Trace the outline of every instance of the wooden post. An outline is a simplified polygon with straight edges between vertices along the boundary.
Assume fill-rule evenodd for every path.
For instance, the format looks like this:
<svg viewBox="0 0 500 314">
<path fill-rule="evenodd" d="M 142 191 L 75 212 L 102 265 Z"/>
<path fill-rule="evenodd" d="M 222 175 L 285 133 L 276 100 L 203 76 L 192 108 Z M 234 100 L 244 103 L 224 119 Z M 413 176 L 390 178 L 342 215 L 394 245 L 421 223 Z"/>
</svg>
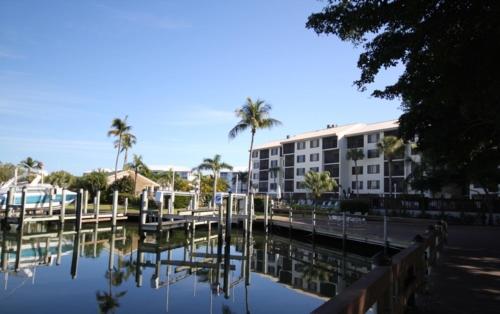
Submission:
<svg viewBox="0 0 500 314">
<path fill-rule="evenodd" d="M 250 196 L 250 221 L 252 221 L 254 214 L 254 196 L 253 192 Z"/>
<path fill-rule="evenodd" d="M 128 197 L 126 197 L 124 203 L 124 215 L 127 215 L 128 209 Z"/>
<path fill-rule="evenodd" d="M 264 227 L 266 234 L 268 231 L 268 219 L 269 201 L 269 196 L 267 193 L 265 197 L 264 208 Z"/>
<path fill-rule="evenodd" d="M 54 188 L 50 188 L 49 195 L 49 216 L 52 216 L 53 214 L 53 200 L 54 192 Z"/>
<path fill-rule="evenodd" d="M 6 228 L 9 226 L 8 221 L 8 220 L 10 213 L 10 209 L 14 202 L 15 193 L 15 189 L 10 187 L 7 193 L 6 206 L 5 211 L 5 215 L 3 223 L 4 223 L 4 228 Z"/>
<path fill-rule="evenodd" d="M 66 190 L 64 187 L 62 190 L 62 198 L 60 214 L 60 223 L 63 224 L 64 224 L 66 208 Z"/>
<path fill-rule="evenodd" d="M 80 189 L 78 193 L 77 192 L 76 207 L 76 213 L 75 228 L 77 232 L 79 232 L 81 228 L 82 224 L 82 205 L 83 189 Z M 77 237 L 79 237 L 78 234 Z"/>
<path fill-rule="evenodd" d="M 23 230 L 25 216 L 26 208 L 26 192 L 27 188 L 25 187 L 24 186 L 22 190 L 21 203 L 21 209 L 20 216 L 18 224 L 18 230 Z"/>
<path fill-rule="evenodd" d="M 85 190 L 84 193 L 84 200 L 83 209 L 83 213 L 86 214 L 88 213 L 88 203 L 89 195 L 88 190 Z"/>
<path fill-rule="evenodd" d="M 148 204 L 147 203 L 147 191 L 144 189 L 141 195 L 141 205 L 140 209 L 139 226 L 139 231 L 143 232 L 142 231 L 143 229 L 143 225 L 146 223 L 147 211 Z"/>
<path fill-rule="evenodd" d="M 164 200 L 164 197 L 162 192 L 161 195 L 159 208 L 158 217 L 157 221 L 158 220 L 157 230 L 160 231 L 161 231 L 163 218 Z"/>
<path fill-rule="evenodd" d="M 99 189 L 96 194 L 96 198 L 95 213 L 95 218 L 98 221 L 100 209 L 100 204 L 101 192 Z"/>
<path fill-rule="evenodd" d="M 231 232 L 232 224 L 232 207 L 233 201 L 232 192 L 229 192 L 228 201 L 226 205 L 226 239 L 227 243 L 230 243 Z"/>
<path fill-rule="evenodd" d="M 245 216 L 248 215 L 248 207 L 249 199 L 247 195 L 245 195 L 244 213 Z"/>
<path fill-rule="evenodd" d="M 117 222 L 118 204 L 118 190 L 116 190 L 113 192 L 113 196 L 112 213 L 112 226 L 113 228 L 116 227 Z"/>
<path fill-rule="evenodd" d="M 292 212 L 293 208 L 291 207 L 290 206 L 289 213 L 289 226 L 291 231 L 292 227 L 293 219 L 293 214 Z"/>
</svg>

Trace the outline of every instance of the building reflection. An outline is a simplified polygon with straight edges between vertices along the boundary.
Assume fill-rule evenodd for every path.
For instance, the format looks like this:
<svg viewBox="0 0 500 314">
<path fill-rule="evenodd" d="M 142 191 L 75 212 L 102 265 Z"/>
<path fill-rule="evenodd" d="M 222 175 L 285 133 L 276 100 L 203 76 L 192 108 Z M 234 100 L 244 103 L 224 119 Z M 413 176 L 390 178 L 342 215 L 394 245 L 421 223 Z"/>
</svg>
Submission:
<svg viewBox="0 0 500 314">
<path fill-rule="evenodd" d="M 101 313 L 114 312 L 120 305 L 120 300 L 126 296 L 127 290 L 122 287 L 124 283 L 134 278 L 137 287 L 165 289 L 165 311 L 171 308 L 170 291 L 178 282 L 192 280 L 193 296 L 201 295 L 210 296 L 210 312 L 212 312 L 214 298 L 245 298 L 246 312 L 251 312 L 250 305 L 252 276 L 259 276 L 283 285 L 300 293 L 324 299 L 333 297 L 371 268 L 371 258 L 336 249 L 281 236 L 237 229 L 232 232 L 229 240 L 222 231 L 201 229 L 195 231 L 169 230 L 140 237 L 136 228 L 125 225 L 112 228 L 105 225 L 86 225 L 78 233 L 74 230 L 47 224 L 30 225 L 24 232 L 5 230 L 1 232 L 0 261 L 1 271 L 4 276 L 4 288 L 8 289 L 9 276 L 29 278 L 34 285 L 37 268 L 57 266 L 64 260 L 71 259 L 70 276 L 77 281 L 80 258 L 107 258 L 107 268 L 102 270 L 108 286 L 96 293 L 96 301 Z M 234 290 L 238 287 L 244 288 L 244 295 L 235 295 Z"/>
</svg>

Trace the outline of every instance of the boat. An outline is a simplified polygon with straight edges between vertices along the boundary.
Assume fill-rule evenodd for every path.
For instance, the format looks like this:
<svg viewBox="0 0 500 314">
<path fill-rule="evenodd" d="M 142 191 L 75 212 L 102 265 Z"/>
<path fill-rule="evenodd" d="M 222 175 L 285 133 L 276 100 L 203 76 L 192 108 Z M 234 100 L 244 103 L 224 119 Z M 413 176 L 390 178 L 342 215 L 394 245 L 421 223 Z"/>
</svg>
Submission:
<svg viewBox="0 0 500 314">
<path fill-rule="evenodd" d="M 34 178 L 30 180 L 29 175 L 24 175 L 18 176 L 18 172 L 16 168 L 14 177 L 0 186 L 0 209 L 4 210 L 6 208 L 8 192 L 12 191 L 11 201 L 10 204 L 16 206 L 20 206 L 22 202 L 22 190 L 26 187 L 26 209 L 45 209 L 50 207 L 57 208 L 61 206 L 63 202 L 68 205 L 76 200 L 76 192 L 65 191 L 64 200 L 63 199 L 63 189 L 52 185 L 43 183 L 43 171 L 35 169 L 31 169 L 30 176 L 34 174 Z"/>
</svg>

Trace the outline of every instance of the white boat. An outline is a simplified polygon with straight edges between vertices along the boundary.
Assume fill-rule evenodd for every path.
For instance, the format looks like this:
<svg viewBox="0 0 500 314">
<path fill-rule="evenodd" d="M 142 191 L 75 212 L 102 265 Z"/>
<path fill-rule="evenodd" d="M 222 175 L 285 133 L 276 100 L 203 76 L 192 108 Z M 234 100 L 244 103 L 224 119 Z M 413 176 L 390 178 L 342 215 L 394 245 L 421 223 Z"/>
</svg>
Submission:
<svg viewBox="0 0 500 314">
<path fill-rule="evenodd" d="M 64 201 L 67 204 L 72 203 L 76 198 L 76 192 L 66 191 L 64 199 L 62 193 L 63 189 L 52 185 L 43 183 L 43 172 L 32 169 L 30 174 L 34 174 L 35 178 L 29 182 L 27 176 L 17 176 L 17 168 L 14 177 L 0 186 L 0 209 L 5 209 L 7 202 L 8 191 L 12 191 L 11 201 L 10 204 L 19 206 L 22 202 L 22 192 L 23 188 L 26 188 L 26 209 L 41 209 L 48 208 L 52 203 L 53 209 L 61 206 Z"/>
</svg>

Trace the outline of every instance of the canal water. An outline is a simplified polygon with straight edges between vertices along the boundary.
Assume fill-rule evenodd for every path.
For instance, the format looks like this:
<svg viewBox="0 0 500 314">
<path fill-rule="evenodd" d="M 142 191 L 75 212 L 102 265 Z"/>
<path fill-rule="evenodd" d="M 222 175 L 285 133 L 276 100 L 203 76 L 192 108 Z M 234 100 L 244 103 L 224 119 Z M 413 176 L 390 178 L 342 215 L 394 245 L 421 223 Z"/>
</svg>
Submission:
<svg viewBox="0 0 500 314">
<path fill-rule="evenodd" d="M 308 313 L 343 290 L 371 268 L 371 258 L 336 248 L 313 244 L 308 241 L 259 232 L 246 233 L 241 230 L 232 230 L 230 246 L 219 240 L 216 230 L 209 232 L 200 228 L 194 233 L 186 233 L 182 229 L 150 235 L 141 240 L 134 226 L 120 225 L 114 233 L 106 226 L 87 226 L 78 234 L 70 229 L 62 231 L 54 226 L 39 224 L 29 226 L 22 234 L 14 230 L 1 232 L 1 262 L 0 313 L 9 313 L 244 313 Z"/>
</svg>

